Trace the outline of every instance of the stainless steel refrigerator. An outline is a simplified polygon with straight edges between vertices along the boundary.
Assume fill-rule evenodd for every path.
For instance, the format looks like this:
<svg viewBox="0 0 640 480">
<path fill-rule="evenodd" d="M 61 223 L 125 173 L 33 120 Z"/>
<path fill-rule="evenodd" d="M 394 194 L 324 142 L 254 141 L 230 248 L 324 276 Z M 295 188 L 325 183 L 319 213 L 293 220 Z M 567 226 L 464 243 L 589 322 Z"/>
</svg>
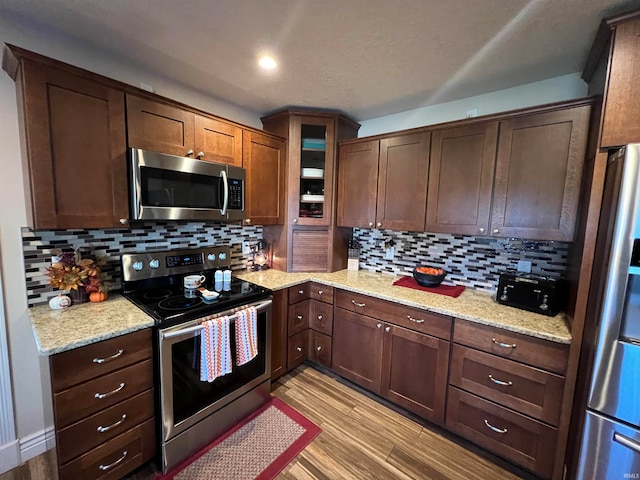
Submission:
<svg viewBox="0 0 640 480">
<path fill-rule="evenodd" d="M 593 342 L 593 368 L 589 388 L 577 477 L 581 479 L 614 480 L 640 477 L 640 143 L 625 147 L 610 156 L 607 168 L 598 239 L 599 267 L 594 270 L 592 295 L 599 297 L 593 302 L 596 324 L 594 338 L 585 340 L 586 345 Z"/>
</svg>

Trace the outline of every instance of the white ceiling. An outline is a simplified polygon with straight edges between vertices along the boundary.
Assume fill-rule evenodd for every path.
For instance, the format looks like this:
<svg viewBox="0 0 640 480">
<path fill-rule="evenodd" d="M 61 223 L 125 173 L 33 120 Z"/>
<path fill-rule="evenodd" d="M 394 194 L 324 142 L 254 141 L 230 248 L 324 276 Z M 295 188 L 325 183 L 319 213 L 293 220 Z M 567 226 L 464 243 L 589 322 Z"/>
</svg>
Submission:
<svg viewBox="0 0 640 480">
<path fill-rule="evenodd" d="M 0 0 L 0 6 L 31 20 L 45 24 L 161 75 L 261 115 L 286 106 L 318 107 L 341 110 L 360 121 L 415 108 L 494 91 L 582 70 L 601 18 L 640 5 L 636 0 L 201 0 Z M 257 70 L 256 57 L 265 50 L 274 54 L 280 62 L 278 70 L 269 74 Z"/>
</svg>

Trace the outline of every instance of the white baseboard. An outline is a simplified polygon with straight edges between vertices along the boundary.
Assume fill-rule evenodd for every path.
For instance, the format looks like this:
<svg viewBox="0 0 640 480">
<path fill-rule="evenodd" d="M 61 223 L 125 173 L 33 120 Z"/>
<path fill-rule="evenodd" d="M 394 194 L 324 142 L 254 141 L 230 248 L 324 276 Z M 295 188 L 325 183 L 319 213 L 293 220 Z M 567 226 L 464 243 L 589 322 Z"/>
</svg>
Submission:
<svg viewBox="0 0 640 480">
<path fill-rule="evenodd" d="M 28 436 L 20 439 L 19 443 L 20 445 L 20 457 L 22 463 L 43 453 L 49 449 L 55 447 L 55 432 L 53 426 L 50 426 L 45 429 Z"/>
<path fill-rule="evenodd" d="M 0 447 L 0 475 L 20 465 L 21 461 L 19 441 L 15 440 L 1 446 Z"/>
</svg>

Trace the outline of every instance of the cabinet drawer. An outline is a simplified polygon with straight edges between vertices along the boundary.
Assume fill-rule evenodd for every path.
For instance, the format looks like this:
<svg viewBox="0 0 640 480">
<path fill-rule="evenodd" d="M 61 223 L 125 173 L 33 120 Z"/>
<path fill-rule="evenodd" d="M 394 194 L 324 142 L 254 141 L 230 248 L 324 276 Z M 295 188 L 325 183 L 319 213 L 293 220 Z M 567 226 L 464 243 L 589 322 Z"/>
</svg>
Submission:
<svg viewBox="0 0 640 480">
<path fill-rule="evenodd" d="M 152 361 L 147 360 L 76 386 L 62 392 L 54 394 L 54 404 L 55 424 L 58 429 L 62 428 L 89 415 L 111 406 L 152 387 L 153 380 Z M 103 395 L 100 399 L 99 395 Z"/>
<path fill-rule="evenodd" d="M 288 338 L 288 353 L 287 362 L 288 370 L 292 370 L 302 363 L 307 358 L 308 354 L 309 332 L 306 330 Z"/>
<path fill-rule="evenodd" d="M 360 294 L 338 290 L 335 296 L 335 305 L 348 310 L 417 331 L 445 339 L 451 339 L 451 317 L 446 316 L 406 306 Z"/>
<path fill-rule="evenodd" d="M 334 302 L 334 288 L 330 286 L 320 284 L 311 282 L 309 288 L 310 298 L 331 304 L 335 303 Z"/>
<path fill-rule="evenodd" d="M 79 383 L 108 373 L 134 363 L 150 358 L 152 354 L 152 332 L 149 328 L 58 354 L 54 355 L 50 358 L 52 390 L 56 393 Z"/>
<path fill-rule="evenodd" d="M 476 394 L 500 404 L 536 418 L 554 426 L 558 426 L 564 383 L 564 378 L 558 375 L 465 347 L 454 345 L 451 361 L 450 383 L 462 389 Z"/>
<path fill-rule="evenodd" d="M 306 299 L 310 298 L 310 285 L 308 282 L 303 284 L 291 287 L 288 288 L 288 292 L 289 304 L 293 304 Z"/>
<path fill-rule="evenodd" d="M 79 457 L 71 462 L 61 466 L 59 470 L 61 480 L 93 479 L 98 480 L 115 480 L 121 478 L 144 463 L 152 459 L 155 454 L 155 432 L 154 421 L 151 419 Z"/>
<path fill-rule="evenodd" d="M 331 345 L 332 341 L 331 337 L 310 329 L 309 334 L 309 359 L 328 368 L 331 366 Z"/>
<path fill-rule="evenodd" d="M 449 429 L 474 442 L 544 477 L 551 477 L 557 434 L 557 430 L 542 423 L 453 387 L 449 387 L 447 405 L 446 424 Z"/>
<path fill-rule="evenodd" d="M 454 342 L 468 346 L 509 359 L 562 374 L 566 372 L 569 346 L 489 326 L 476 324 L 462 320 L 456 319 L 454 330 Z"/>
<path fill-rule="evenodd" d="M 331 337 L 333 328 L 333 305 L 327 303 L 323 303 L 315 300 L 309 300 L 309 326 L 310 328 Z"/>
<path fill-rule="evenodd" d="M 57 432 L 56 442 L 59 462 L 64 463 L 81 454 L 101 444 L 152 417 L 154 413 L 154 405 L 153 390 L 148 390 L 143 393 L 126 400 L 67 427 Z"/>
<path fill-rule="evenodd" d="M 309 301 L 303 301 L 289 306 L 288 311 L 288 336 L 291 336 L 309 328 Z"/>
</svg>

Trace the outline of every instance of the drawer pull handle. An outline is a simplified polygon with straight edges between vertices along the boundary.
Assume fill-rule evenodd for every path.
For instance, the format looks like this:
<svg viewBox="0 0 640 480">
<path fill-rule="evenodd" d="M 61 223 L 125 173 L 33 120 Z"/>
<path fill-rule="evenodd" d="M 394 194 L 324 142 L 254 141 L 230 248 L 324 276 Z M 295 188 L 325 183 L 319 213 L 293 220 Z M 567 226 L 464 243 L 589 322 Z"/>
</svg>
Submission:
<svg viewBox="0 0 640 480">
<path fill-rule="evenodd" d="M 119 348 L 118 352 L 111 356 L 104 358 L 95 358 L 94 357 L 93 362 L 98 364 L 102 364 L 120 357 L 124 352 L 124 350 L 120 349 Z"/>
<path fill-rule="evenodd" d="M 129 452 L 125 450 L 120 458 L 114 462 L 108 465 L 101 464 L 99 467 L 100 470 L 105 471 L 106 471 L 121 463 L 126 457 L 128 453 Z"/>
<path fill-rule="evenodd" d="M 120 383 L 119 387 L 109 392 L 103 394 L 99 393 L 95 393 L 94 397 L 98 399 L 102 399 L 110 396 L 116 393 L 117 393 L 123 389 L 125 385 L 125 383 Z"/>
<path fill-rule="evenodd" d="M 640 444 L 633 440 L 627 437 L 616 432 L 614 432 L 613 436 L 613 440 L 618 443 L 630 449 L 636 453 L 640 454 Z"/>
<path fill-rule="evenodd" d="M 364 307 L 365 305 L 364 301 L 363 303 L 359 303 L 354 300 L 351 300 L 351 303 L 356 306 L 359 307 Z"/>
<path fill-rule="evenodd" d="M 507 433 L 508 430 L 499 428 L 492 425 L 485 419 L 484 422 L 486 426 L 492 430 L 497 433 L 503 434 Z"/>
<path fill-rule="evenodd" d="M 416 319 L 412 317 L 409 315 L 407 315 L 407 317 L 409 320 L 419 324 L 424 323 L 424 319 Z"/>
<path fill-rule="evenodd" d="M 517 345 L 515 344 L 510 344 L 498 341 L 496 338 L 492 338 L 493 343 L 501 347 L 508 348 L 516 348 Z"/>
<path fill-rule="evenodd" d="M 514 382 L 510 381 L 503 381 L 496 379 L 490 374 L 488 376 L 490 380 L 496 384 L 503 386 L 512 386 Z"/>
<path fill-rule="evenodd" d="M 98 432 L 103 433 L 108 431 L 118 426 L 124 422 L 127 416 L 126 414 L 123 414 L 121 419 L 111 425 L 105 427 L 101 426 L 100 425 L 97 429 Z"/>
</svg>

